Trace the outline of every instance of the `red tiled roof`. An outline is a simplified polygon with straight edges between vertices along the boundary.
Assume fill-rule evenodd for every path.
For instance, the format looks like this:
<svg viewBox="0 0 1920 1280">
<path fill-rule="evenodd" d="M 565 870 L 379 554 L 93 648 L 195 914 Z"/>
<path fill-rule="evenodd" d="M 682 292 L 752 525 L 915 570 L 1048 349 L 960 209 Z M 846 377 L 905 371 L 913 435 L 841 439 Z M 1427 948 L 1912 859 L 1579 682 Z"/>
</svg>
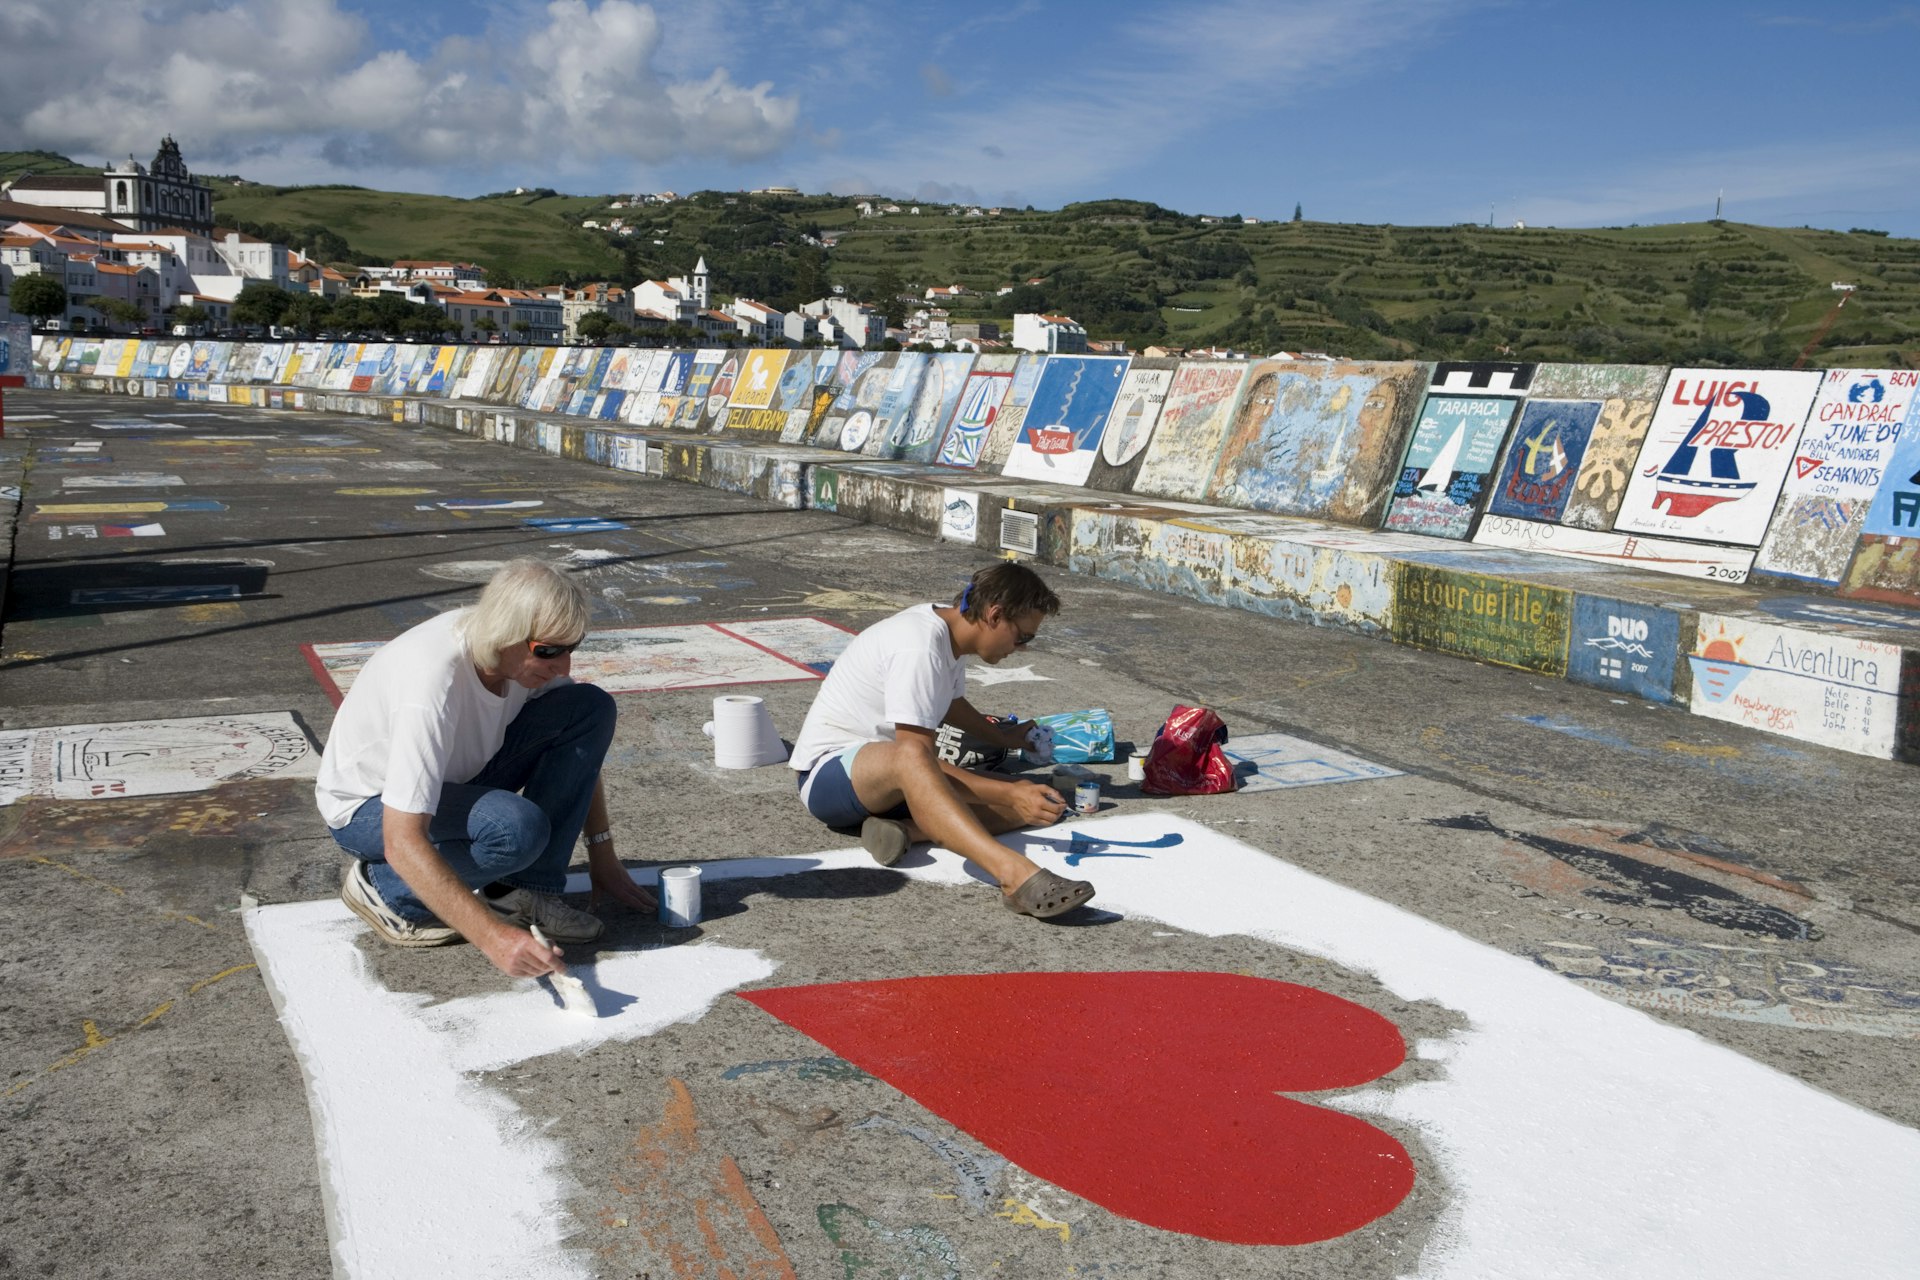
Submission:
<svg viewBox="0 0 1920 1280">
<path fill-rule="evenodd" d="M 91 190 L 100 186 L 102 175 L 28 175 L 14 180 L 8 185 L 11 190 Z"/>
</svg>

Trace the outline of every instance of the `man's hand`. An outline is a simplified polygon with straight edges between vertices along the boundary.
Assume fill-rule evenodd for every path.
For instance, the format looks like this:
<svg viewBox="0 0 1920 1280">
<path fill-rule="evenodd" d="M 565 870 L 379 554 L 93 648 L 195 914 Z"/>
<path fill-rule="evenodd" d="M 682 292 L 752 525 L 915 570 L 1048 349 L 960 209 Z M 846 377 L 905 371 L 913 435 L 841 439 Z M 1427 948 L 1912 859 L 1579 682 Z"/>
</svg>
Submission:
<svg viewBox="0 0 1920 1280">
<path fill-rule="evenodd" d="M 505 974 L 515 977 L 536 977 L 550 973 L 564 973 L 566 969 L 560 949 L 540 942 L 529 932 L 510 925 L 501 924 L 481 938 L 472 939 L 491 962 Z"/>
<path fill-rule="evenodd" d="M 637 912 L 651 912 L 657 909 L 657 898 L 649 890 L 635 883 L 612 850 L 610 841 L 589 847 L 590 910 L 594 909 L 602 893 L 619 904 Z"/>
<path fill-rule="evenodd" d="M 1027 825 L 1049 825 L 1059 820 L 1066 807 L 1066 802 L 1051 786 L 1026 781 L 1013 783 L 1012 804 L 1018 817 Z"/>
<path fill-rule="evenodd" d="M 1051 764 L 1054 760 L 1054 736 L 1051 728 L 1032 721 L 1025 721 L 1013 726 L 1018 739 L 1014 746 L 1023 751 L 1028 759 L 1037 764 Z"/>
</svg>

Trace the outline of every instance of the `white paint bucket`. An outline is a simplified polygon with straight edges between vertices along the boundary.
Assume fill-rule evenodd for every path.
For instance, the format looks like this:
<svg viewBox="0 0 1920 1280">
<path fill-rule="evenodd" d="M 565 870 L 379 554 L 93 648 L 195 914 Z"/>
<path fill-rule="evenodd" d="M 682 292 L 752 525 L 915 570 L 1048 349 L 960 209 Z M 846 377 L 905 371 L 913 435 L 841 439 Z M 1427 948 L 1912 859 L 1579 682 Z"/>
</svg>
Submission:
<svg viewBox="0 0 1920 1280">
<path fill-rule="evenodd" d="M 701 885 L 701 870 L 697 867 L 676 867 L 662 870 L 659 875 L 659 917 L 662 923 L 675 928 L 689 927 L 699 923 L 702 912 Z"/>
<path fill-rule="evenodd" d="M 713 706 L 714 719 L 703 725 L 703 732 L 714 741 L 714 765 L 724 769 L 745 769 L 780 763 L 788 759 L 788 753 L 774 726 L 770 711 L 759 696 L 727 695 L 714 698 Z"/>
<path fill-rule="evenodd" d="M 1127 777 L 1131 780 L 1137 782 L 1144 781 L 1147 756 L 1143 753 L 1136 753 L 1129 756 Z"/>
</svg>

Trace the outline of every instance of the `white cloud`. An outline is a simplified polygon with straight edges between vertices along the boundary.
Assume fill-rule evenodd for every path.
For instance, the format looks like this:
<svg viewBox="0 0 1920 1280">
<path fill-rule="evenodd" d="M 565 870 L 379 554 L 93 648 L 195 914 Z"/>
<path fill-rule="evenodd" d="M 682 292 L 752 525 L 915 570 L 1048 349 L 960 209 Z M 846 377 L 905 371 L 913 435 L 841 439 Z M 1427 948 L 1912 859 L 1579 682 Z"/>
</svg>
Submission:
<svg viewBox="0 0 1920 1280">
<path fill-rule="evenodd" d="M 423 54 L 373 46 L 366 23 L 333 0 L 152 0 L 136 7 L 117 0 L 0 1 L 0 115 L 15 119 L 14 145 L 48 147 L 88 158 L 149 155 L 160 133 L 172 132 L 198 170 L 250 160 L 246 172 L 271 179 L 316 160 L 336 173 L 304 171 L 307 180 L 462 165 L 469 172 L 519 166 L 577 172 L 613 159 L 652 165 L 689 157 L 759 158 L 779 152 L 795 137 L 799 103 L 767 82 L 743 86 L 720 64 L 666 73 L 660 65 L 687 66 L 684 59 L 662 59 L 662 17 L 651 5 L 628 0 L 554 0 L 516 27 L 509 19 L 449 38 Z"/>
</svg>

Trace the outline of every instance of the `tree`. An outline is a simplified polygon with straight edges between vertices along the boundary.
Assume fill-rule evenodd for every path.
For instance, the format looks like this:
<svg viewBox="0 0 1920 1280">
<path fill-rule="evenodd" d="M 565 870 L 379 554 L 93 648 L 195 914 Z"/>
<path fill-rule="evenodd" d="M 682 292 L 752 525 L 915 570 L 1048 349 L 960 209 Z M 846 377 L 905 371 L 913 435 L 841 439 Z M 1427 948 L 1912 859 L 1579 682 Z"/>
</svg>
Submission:
<svg viewBox="0 0 1920 1280">
<path fill-rule="evenodd" d="M 530 323 L 524 319 L 513 321 L 510 327 L 522 342 L 526 341 L 532 327 Z"/>
<path fill-rule="evenodd" d="M 278 324 L 294 301 L 293 295 L 269 282 L 252 282 L 243 287 L 231 308 L 231 319 L 238 325 L 263 329 Z"/>
<path fill-rule="evenodd" d="M 307 338 L 311 338 L 331 323 L 333 308 L 330 300 L 323 296 L 310 294 L 296 295 L 282 317 L 282 323 L 294 329 Z"/>
<path fill-rule="evenodd" d="M 95 305 L 95 309 L 117 324 L 128 326 L 139 326 L 147 320 L 146 310 L 136 303 L 123 299 L 114 298 L 98 301 Z"/>
<path fill-rule="evenodd" d="M 441 307 L 434 305 L 416 305 L 401 323 L 401 331 L 407 337 L 424 340 L 438 337 L 452 326 L 452 322 Z"/>
<path fill-rule="evenodd" d="M 187 326 L 196 331 L 210 320 L 210 314 L 207 309 L 197 304 L 180 304 L 172 310 L 174 324 Z"/>
<path fill-rule="evenodd" d="M 498 331 L 499 327 L 498 322 L 490 315 L 486 315 L 475 322 L 474 327 L 490 336 Z"/>
<path fill-rule="evenodd" d="M 32 320 L 47 320 L 64 314 L 68 305 L 68 294 L 63 283 L 48 275 L 38 273 L 18 276 L 14 280 L 10 296 L 10 305 L 12 310 Z"/>
<path fill-rule="evenodd" d="M 1297 223 L 1303 221 L 1303 212 L 1301 204 L 1297 202 L 1292 217 L 1292 221 Z"/>
<path fill-rule="evenodd" d="M 907 305 L 901 296 L 905 287 L 902 277 L 894 267 L 882 267 L 874 282 L 875 301 L 885 316 L 887 324 L 897 326 L 904 324 L 907 313 Z"/>
<path fill-rule="evenodd" d="M 594 342 L 599 342 L 605 339 L 615 327 L 611 318 L 604 310 L 591 310 L 581 315 L 576 324 L 576 332 L 579 337 Z"/>
</svg>

